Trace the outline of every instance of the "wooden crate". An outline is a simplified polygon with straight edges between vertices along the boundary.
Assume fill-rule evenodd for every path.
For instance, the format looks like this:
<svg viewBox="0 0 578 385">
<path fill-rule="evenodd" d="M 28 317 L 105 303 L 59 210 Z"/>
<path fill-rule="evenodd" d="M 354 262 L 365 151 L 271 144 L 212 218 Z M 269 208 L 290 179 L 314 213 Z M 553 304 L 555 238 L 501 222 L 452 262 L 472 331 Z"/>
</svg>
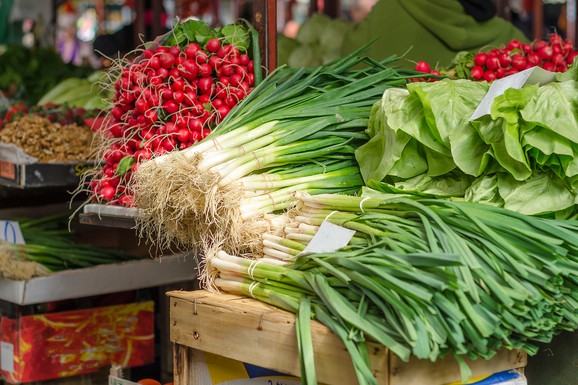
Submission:
<svg viewBox="0 0 578 385">
<path fill-rule="evenodd" d="M 174 345 L 175 356 L 174 363 L 175 385 L 206 385 L 211 384 L 199 379 L 203 375 L 195 371 L 195 363 L 202 359 L 202 352 L 207 352 L 296 376 L 300 374 L 294 314 L 276 308 L 249 298 L 226 294 L 217 294 L 199 290 L 195 291 L 174 291 L 166 293 L 170 298 L 170 338 Z M 403 362 L 383 346 L 369 343 L 368 347 L 372 368 L 380 385 L 442 385 L 460 379 L 457 363 L 450 358 L 435 362 L 414 359 L 409 362 Z M 313 321 L 311 325 L 318 382 L 326 384 L 356 384 L 357 382 L 350 358 L 341 340 L 319 322 Z M 474 376 L 489 374 L 504 370 L 525 367 L 528 358 L 524 352 L 503 350 L 499 352 L 492 360 L 468 361 Z"/>
</svg>

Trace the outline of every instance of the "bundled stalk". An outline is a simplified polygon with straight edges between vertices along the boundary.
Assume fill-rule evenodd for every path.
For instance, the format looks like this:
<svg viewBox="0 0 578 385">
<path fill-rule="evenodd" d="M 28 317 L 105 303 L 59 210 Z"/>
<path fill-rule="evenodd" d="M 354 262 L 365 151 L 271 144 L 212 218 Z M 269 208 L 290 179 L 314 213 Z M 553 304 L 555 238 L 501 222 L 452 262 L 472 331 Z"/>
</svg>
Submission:
<svg viewBox="0 0 578 385">
<path fill-rule="evenodd" d="M 327 193 L 356 193 L 363 184 L 354 156 L 355 149 L 367 139 L 365 132 L 372 106 L 388 87 L 404 85 L 409 74 L 400 73 L 387 65 L 393 58 L 377 63 L 359 56 L 357 52 L 313 71 L 280 69 L 272 73 L 243 100 L 216 128 L 205 140 L 177 153 L 170 153 L 142 164 L 135 176 L 135 203 L 141 214 L 138 218 L 141 235 L 147 237 L 161 248 L 173 245 L 197 249 L 224 242 L 223 248 L 235 253 L 255 252 L 261 234 L 272 227 L 263 219 L 263 215 L 290 207 L 294 202 L 293 192 L 304 191 L 312 194 Z M 356 70 L 352 68 L 365 63 L 366 69 Z"/>
<path fill-rule="evenodd" d="M 116 263 L 141 257 L 128 254 L 119 250 L 104 248 L 99 248 L 79 243 L 74 241 L 74 234 L 67 229 L 67 216 L 63 213 L 34 219 L 22 219 L 18 221 L 21 229 L 25 244 L 17 244 L 5 242 L 0 242 L 0 276 L 18 280 L 26 280 L 38 276 L 46 275 L 56 271 L 89 267 L 101 264 Z"/>
<path fill-rule="evenodd" d="M 209 260 L 209 267 L 220 272 L 214 283 L 219 289 L 250 296 L 297 313 L 308 306 L 301 304 L 304 298 L 311 302 L 312 316 L 325 324 L 341 337 L 352 356 L 360 384 L 374 384 L 363 341 L 367 338 L 383 344 L 405 361 L 410 355 L 434 361 L 447 355 L 454 355 L 461 366 L 464 379 L 470 375 L 463 357 L 489 359 L 500 349 L 522 349 L 531 354 L 537 352 L 533 342 L 548 342 L 559 332 L 578 329 L 578 226 L 575 222 L 526 216 L 509 210 L 480 204 L 372 193 L 368 196 L 312 195 L 299 193 L 299 206 L 290 214 L 295 223 L 286 224 L 286 237 L 264 236 L 267 247 L 285 253 L 285 259 L 270 253 L 260 260 L 251 261 L 219 252 Z M 291 234 L 312 235 L 324 220 L 356 231 L 355 241 L 339 252 L 302 255 L 305 243 L 286 238 Z"/>
</svg>

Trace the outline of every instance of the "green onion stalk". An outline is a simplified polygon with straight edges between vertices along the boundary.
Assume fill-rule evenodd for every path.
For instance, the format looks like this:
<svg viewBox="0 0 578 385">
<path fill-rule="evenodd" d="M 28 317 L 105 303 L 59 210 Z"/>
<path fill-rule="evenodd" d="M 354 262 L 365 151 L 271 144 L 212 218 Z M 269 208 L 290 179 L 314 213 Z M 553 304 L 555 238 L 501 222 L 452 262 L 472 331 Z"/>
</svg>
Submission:
<svg viewBox="0 0 578 385">
<path fill-rule="evenodd" d="M 74 238 L 76 234 L 68 229 L 68 213 L 59 213 L 54 215 L 50 215 L 37 218 L 19 218 L 18 221 L 25 243 L 19 244 L 0 242 L 0 276 L 18 280 L 24 280 L 58 271 L 89 267 L 102 264 L 117 263 L 142 257 L 129 254 L 123 251 L 114 249 L 94 247 L 90 245 L 76 242 Z"/>
<path fill-rule="evenodd" d="M 287 214 L 286 236 L 263 235 L 267 247 L 282 253 L 282 257 L 272 254 L 253 261 L 218 252 L 209 261 L 210 268 L 218 271 L 214 284 L 221 290 L 247 295 L 297 313 L 304 297 L 308 297 L 312 317 L 325 324 L 343 339 L 353 359 L 360 383 L 374 383 L 362 343 L 366 338 L 383 344 L 405 361 L 411 356 L 434 361 L 448 355 L 453 355 L 461 366 L 463 381 L 470 375 L 464 359 L 490 359 L 501 349 L 522 349 L 533 355 L 537 352 L 536 342 L 549 342 L 559 332 L 577 330 L 578 323 L 578 226 L 576 222 L 527 216 L 501 208 L 474 203 L 373 193 L 369 197 L 298 193 L 299 204 Z M 342 250 L 331 253 L 303 254 L 305 243 L 286 238 L 291 234 L 314 234 L 324 220 L 356 231 L 355 240 Z"/>
<path fill-rule="evenodd" d="M 353 152 L 368 139 L 365 132 L 372 107 L 387 88 L 404 86 L 415 73 L 391 68 L 394 57 L 378 62 L 366 58 L 358 51 L 314 70 L 277 69 L 270 74 L 236 107 L 226 117 L 207 138 L 185 150 L 164 155 L 143 163 L 135 174 L 135 203 L 140 213 L 137 220 L 141 236 L 147 238 L 161 249 L 174 246 L 204 250 L 214 244 L 220 244 L 234 254 L 250 252 L 260 245 L 260 235 L 275 227 L 263 219 L 266 214 L 282 211 L 294 204 L 296 190 L 310 193 L 353 194 L 364 184 Z"/>
</svg>

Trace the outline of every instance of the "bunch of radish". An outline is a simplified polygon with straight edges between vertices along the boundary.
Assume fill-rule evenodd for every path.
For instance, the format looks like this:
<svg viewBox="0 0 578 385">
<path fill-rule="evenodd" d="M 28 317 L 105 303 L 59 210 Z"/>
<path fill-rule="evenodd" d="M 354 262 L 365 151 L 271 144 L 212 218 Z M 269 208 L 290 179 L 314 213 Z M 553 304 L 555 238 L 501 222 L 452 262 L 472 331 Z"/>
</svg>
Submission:
<svg viewBox="0 0 578 385">
<path fill-rule="evenodd" d="M 115 95 L 105 121 L 98 129 L 103 138 L 98 150 L 98 161 L 103 166 L 90 176 L 89 188 L 91 201 L 129 207 L 133 206 L 133 192 L 131 188 L 131 177 L 141 163 L 154 157 L 173 151 L 182 150 L 205 138 L 234 107 L 250 93 L 256 82 L 255 63 L 249 56 L 248 50 L 251 39 L 250 31 L 237 24 L 215 29 L 207 27 L 204 22 L 191 20 L 178 25 L 168 35 L 167 39 L 144 46 L 136 60 L 126 63 L 120 63 L 110 71 L 119 74 L 113 83 Z"/>
<path fill-rule="evenodd" d="M 560 35 L 554 33 L 549 35 L 548 41 L 542 40 L 537 40 L 531 43 L 523 43 L 515 39 L 510 41 L 505 46 L 475 53 L 469 52 L 457 55 L 450 69 L 438 71 L 443 75 L 455 78 L 465 78 L 473 80 L 490 82 L 527 69 L 536 66 L 552 72 L 565 72 L 573 62 L 578 53 L 570 40 L 564 40 Z M 418 71 L 431 74 L 435 74 L 427 62 L 418 62 L 414 68 Z"/>
</svg>

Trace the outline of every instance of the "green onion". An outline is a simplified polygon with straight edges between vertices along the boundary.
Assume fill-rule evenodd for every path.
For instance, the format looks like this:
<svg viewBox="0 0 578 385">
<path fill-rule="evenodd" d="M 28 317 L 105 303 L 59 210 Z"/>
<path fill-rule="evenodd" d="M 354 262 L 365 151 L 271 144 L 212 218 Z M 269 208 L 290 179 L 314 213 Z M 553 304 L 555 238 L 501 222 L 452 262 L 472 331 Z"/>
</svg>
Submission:
<svg viewBox="0 0 578 385">
<path fill-rule="evenodd" d="M 365 131 L 372 107 L 387 88 L 404 86 L 411 74 L 388 67 L 395 57 L 377 63 L 362 56 L 360 50 L 315 70 L 292 70 L 281 68 L 272 72 L 233 110 L 205 140 L 185 150 L 164 155 L 142 164 L 135 176 L 135 203 L 141 214 L 137 219 L 141 234 L 163 249 L 172 246 L 204 250 L 211 245 L 222 244 L 223 248 L 234 253 L 251 252 L 261 233 L 271 230 L 273 225 L 262 219 L 264 214 L 285 210 L 295 203 L 294 192 L 301 191 L 316 194 L 328 193 L 355 194 L 364 183 L 355 160 L 355 150 L 368 139 Z"/>
</svg>

